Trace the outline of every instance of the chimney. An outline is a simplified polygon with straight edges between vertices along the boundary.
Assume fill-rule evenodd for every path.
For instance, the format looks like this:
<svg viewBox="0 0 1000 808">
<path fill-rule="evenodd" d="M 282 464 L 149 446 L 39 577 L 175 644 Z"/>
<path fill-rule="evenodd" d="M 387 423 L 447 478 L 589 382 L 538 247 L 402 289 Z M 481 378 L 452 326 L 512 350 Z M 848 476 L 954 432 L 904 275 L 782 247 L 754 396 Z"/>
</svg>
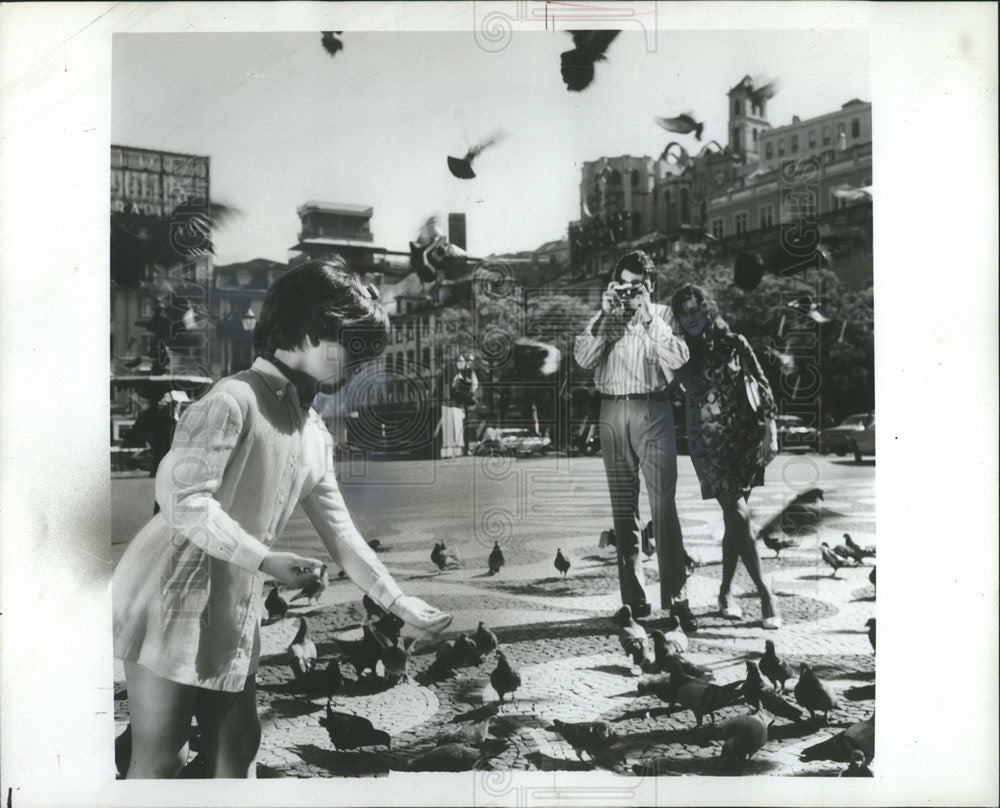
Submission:
<svg viewBox="0 0 1000 808">
<path fill-rule="evenodd" d="M 466 217 L 464 213 L 448 213 L 448 241 L 463 250 L 467 250 L 466 237 Z"/>
<path fill-rule="evenodd" d="M 793 115 L 792 122 L 793 124 L 797 124 L 800 123 L 800 117 L 797 115 Z"/>
</svg>

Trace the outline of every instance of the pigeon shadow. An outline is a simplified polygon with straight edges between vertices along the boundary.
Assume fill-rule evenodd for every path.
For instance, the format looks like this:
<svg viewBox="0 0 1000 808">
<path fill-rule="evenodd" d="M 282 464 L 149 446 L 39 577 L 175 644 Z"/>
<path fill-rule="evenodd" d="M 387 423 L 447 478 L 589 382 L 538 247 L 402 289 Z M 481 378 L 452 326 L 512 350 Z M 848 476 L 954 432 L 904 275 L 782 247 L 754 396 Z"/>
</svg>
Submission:
<svg viewBox="0 0 1000 808">
<path fill-rule="evenodd" d="M 684 759 L 672 758 L 652 758 L 638 761 L 629 769 L 641 776 L 652 776 L 709 775 L 717 773 L 718 765 L 718 758 L 688 758 Z"/>
<path fill-rule="evenodd" d="M 876 463 L 875 459 L 857 461 L 844 459 L 845 460 L 830 460 L 831 465 L 858 467 L 874 467 Z"/>
<path fill-rule="evenodd" d="M 674 711 L 667 707 L 658 707 L 649 709 L 636 709 L 627 711 L 615 718 L 611 719 L 612 723 L 617 723 L 635 720 L 645 720 L 646 718 L 663 717 L 671 715 Z"/>
<path fill-rule="evenodd" d="M 596 767 L 595 763 L 579 760 L 554 758 L 539 751 L 534 751 L 524 756 L 537 770 L 546 772 L 557 771 L 593 771 Z"/>
<path fill-rule="evenodd" d="M 482 705 L 462 713 L 457 714 L 451 718 L 450 723 L 458 723 L 466 721 L 481 721 L 488 717 L 498 716 L 499 702 L 493 702 L 491 703 Z M 516 717 L 514 716 L 504 716 L 505 722 Z"/>
<path fill-rule="evenodd" d="M 805 575 L 800 575 L 796 577 L 800 580 L 816 581 L 833 579 L 834 580 L 846 581 L 847 579 L 832 575 L 833 574 L 809 574 Z"/>
<path fill-rule="evenodd" d="M 356 777 L 372 777 L 387 776 L 392 768 L 398 768 L 398 764 L 392 761 L 387 755 L 357 750 L 340 752 L 335 750 L 324 749 L 314 744 L 299 744 L 291 747 L 304 762 L 326 769 L 331 776 Z"/>
<path fill-rule="evenodd" d="M 285 775 L 279 770 L 264 764 L 258 763 L 256 766 L 256 775 L 257 779 L 272 779 L 285 777 Z"/>
<path fill-rule="evenodd" d="M 630 666 L 622 665 L 598 665 L 592 667 L 581 669 L 584 670 L 605 673 L 636 679 L 639 678 L 632 675 Z"/>
<path fill-rule="evenodd" d="M 843 693 L 844 697 L 850 701 L 875 700 L 875 684 L 847 688 Z"/>
<path fill-rule="evenodd" d="M 779 724 L 772 724 L 768 731 L 768 739 L 780 741 L 806 737 L 813 735 L 822 725 L 816 719 L 806 719 L 808 720 Z"/>
<path fill-rule="evenodd" d="M 320 705 L 309 701 L 295 700 L 275 700 L 271 702 L 270 706 L 275 713 L 281 717 L 288 718 L 295 718 L 314 713 L 324 709 L 324 705 Z"/>
</svg>

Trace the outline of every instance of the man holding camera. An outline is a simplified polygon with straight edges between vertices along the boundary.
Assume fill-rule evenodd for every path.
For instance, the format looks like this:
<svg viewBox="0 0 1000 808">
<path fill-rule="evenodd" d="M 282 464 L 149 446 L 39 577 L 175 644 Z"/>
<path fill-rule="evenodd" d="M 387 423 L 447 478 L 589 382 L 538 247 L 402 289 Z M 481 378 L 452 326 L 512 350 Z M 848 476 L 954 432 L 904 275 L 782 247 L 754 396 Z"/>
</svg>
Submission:
<svg viewBox="0 0 1000 808">
<path fill-rule="evenodd" d="M 640 552 L 639 500 L 639 469 L 644 477 L 650 502 L 660 577 L 661 607 L 678 618 L 685 633 L 697 631 L 697 622 L 687 605 L 685 555 L 675 500 L 677 473 L 673 408 L 667 391 L 675 371 L 689 360 L 688 344 L 669 326 L 668 307 L 650 301 L 654 265 L 643 251 L 632 251 L 620 257 L 613 271 L 611 281 L 602 295 L 602 308 L 588 323 L 583 334 L 575 338 L 575 359 L 581 367 L 595 370 L 594 383 L 601 396 L 600 439 L 611 500 L 617 549 L 621 598 L 636 617 L 648 617 L 652 609 L 646 595 Z"/>
</svg>

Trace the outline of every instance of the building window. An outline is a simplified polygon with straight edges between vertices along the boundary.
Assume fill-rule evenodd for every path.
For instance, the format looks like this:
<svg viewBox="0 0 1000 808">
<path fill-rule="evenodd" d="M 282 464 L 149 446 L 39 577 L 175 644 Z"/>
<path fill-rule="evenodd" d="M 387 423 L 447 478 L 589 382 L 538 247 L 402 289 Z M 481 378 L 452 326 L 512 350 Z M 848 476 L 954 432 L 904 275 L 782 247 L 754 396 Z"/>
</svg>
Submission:
<svg viewBox="0 0 1000 808">
<path fill-rule="evenodd" d="M 825 146 L 831 144 L 830 130 L 830 126 L 822 126 L 822 144 Z"/>
<path fill-rule="evenodd" d="M 415 361 L 415 353 L 414 349 L 408 349 L 406 352 L 406 356 L 407 366 L 411 371 L 414 369 Z"/>
<path fill-rule="evenodd" d="M 809 149 L 815 149 L 817 146 L 817 136 L 815 130 L 810 130 L 808 134 L 808 139 Z"/>
<path fill-rule="evenodd" d="M 414 337 L 414 326 L 412 322 L 408 322 L 406 326 L 406 341 L 409 342 L 413 341 Z"/>
<path fill-rule="evenodd" d="M 722 218 L 714 218 L 711 223 L 711 233 L 715 238 L 720 239 L 724 236 L 724 222 Z"/>
<path fill-rule="evenodd" d="M 785 156 L 785 147 L 784 138 L 778 140 L 778 156 L 781 157 Z"/>
<path fill-rule="evenodd" d="M 748 229 L 748 214 L 745 212 L 741 212 L 734 215 L 735 234 L 745 233 Z"/>
<path fill-rule="evenodd" d="M 640 179 L 640 175 L 637 170 L 633 169 L 630 174 L 631 188 L 633 193 L 638 192 L 639 188 Z"/>
<path fill-rule="evenodd" d="M 680 192 L 680 216 L 681 224 L 690 224 L 690 195 L 687 188 L 682 188 Z"/>
<path fill-rule="evenodd" d="M 860 119 L 852 119 L 851 124 L 851 138 L 859 138 L 861 129 L 860 128 Z"/>
<path fill-rule="evenodd" d="M 739 100 L 734 98 L 733 101 L 733 115 L 735 116 L 740 114 Z"/>
<path fill-rule="evenodd" d="M 426 347 L 422 349 L 422 362 L 425 367 L 428 368 L 430 367 L 430 347 Z"/>
<path fill-rule="evenodd" d="M 759 208 L 759 227 L 762 229 L 772 227 L 774 224 L 774 215 L 773 206 L 768 205 Z"/>
<path fill-rule="evenodd" d="M 756 145 L 758 141 L 758 131 L 756 128 L 752 128 L 752 135 L 753 143 Z"/>
<path fill-rule="evenodd" d="M 765 157 L 770 160 L 773 156 L 773 142 L 769 141 L 765 144 Z"/>
<path fill-rule="evenodd" d="M 798 135 L 792 134 L 790 139 L 791 141 L 791 153 L 796 154 L 799 148 L 799 140 Z"/>
</svg>

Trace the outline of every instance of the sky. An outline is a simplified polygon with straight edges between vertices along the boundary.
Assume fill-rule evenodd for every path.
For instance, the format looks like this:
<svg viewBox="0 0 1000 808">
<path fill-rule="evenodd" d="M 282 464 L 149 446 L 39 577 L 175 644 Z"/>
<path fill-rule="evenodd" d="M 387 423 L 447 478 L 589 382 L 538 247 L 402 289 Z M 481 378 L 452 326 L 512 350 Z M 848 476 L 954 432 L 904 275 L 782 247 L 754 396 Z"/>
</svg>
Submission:
<svg viewBox="0 0 1000 808">
<path fill-rule="evenodd" d="M 702 143 L 713 138 L 726 146 L 727 92 L 746 75 L 780 79 L 782 88 L 769 104 L 768 117 L 774 127 L 832 111 L 854 98 L 872 102 L 868 32 L 849 30 L 659 31 L 648 41 L 640 31 L 625 31 L 611 44 L 591 86 L 579 93 L 568 92 L 560 78 L 560 53 L 573 45 L 567 31 L 516 32 L 507 47 L 495 53 L 483 50 L 469 32 L 344 32 L 344 49 L 331 58 L 320 44 L 320 32 L 115 34 L 112 43 L 112 144 L 210 156 L 211 199 L 239 208 L 241 215 L 216 234 L 217 265 L 261 257 L 285 262 L 300 230 L 295 208 L 310 200 L 372 206 L 374 244 L 403 252 L 429 216 L 463 211 L 467 217 L 468 251 L 473 255 L 528 250 L 565 236 L 568 222 L 578 218 L 581 164 L 607 155 L 658 156 L 673 138 L 693 152 L 700 146 L 693 135 L 675 136 L 655 126 L 652 118 L 690 112 L 706 124 Z M 500 131 L 503 139 L 475 159 L 476 179 L 460 181 L 449 174 L 445 159 Z"/>
</svg>

